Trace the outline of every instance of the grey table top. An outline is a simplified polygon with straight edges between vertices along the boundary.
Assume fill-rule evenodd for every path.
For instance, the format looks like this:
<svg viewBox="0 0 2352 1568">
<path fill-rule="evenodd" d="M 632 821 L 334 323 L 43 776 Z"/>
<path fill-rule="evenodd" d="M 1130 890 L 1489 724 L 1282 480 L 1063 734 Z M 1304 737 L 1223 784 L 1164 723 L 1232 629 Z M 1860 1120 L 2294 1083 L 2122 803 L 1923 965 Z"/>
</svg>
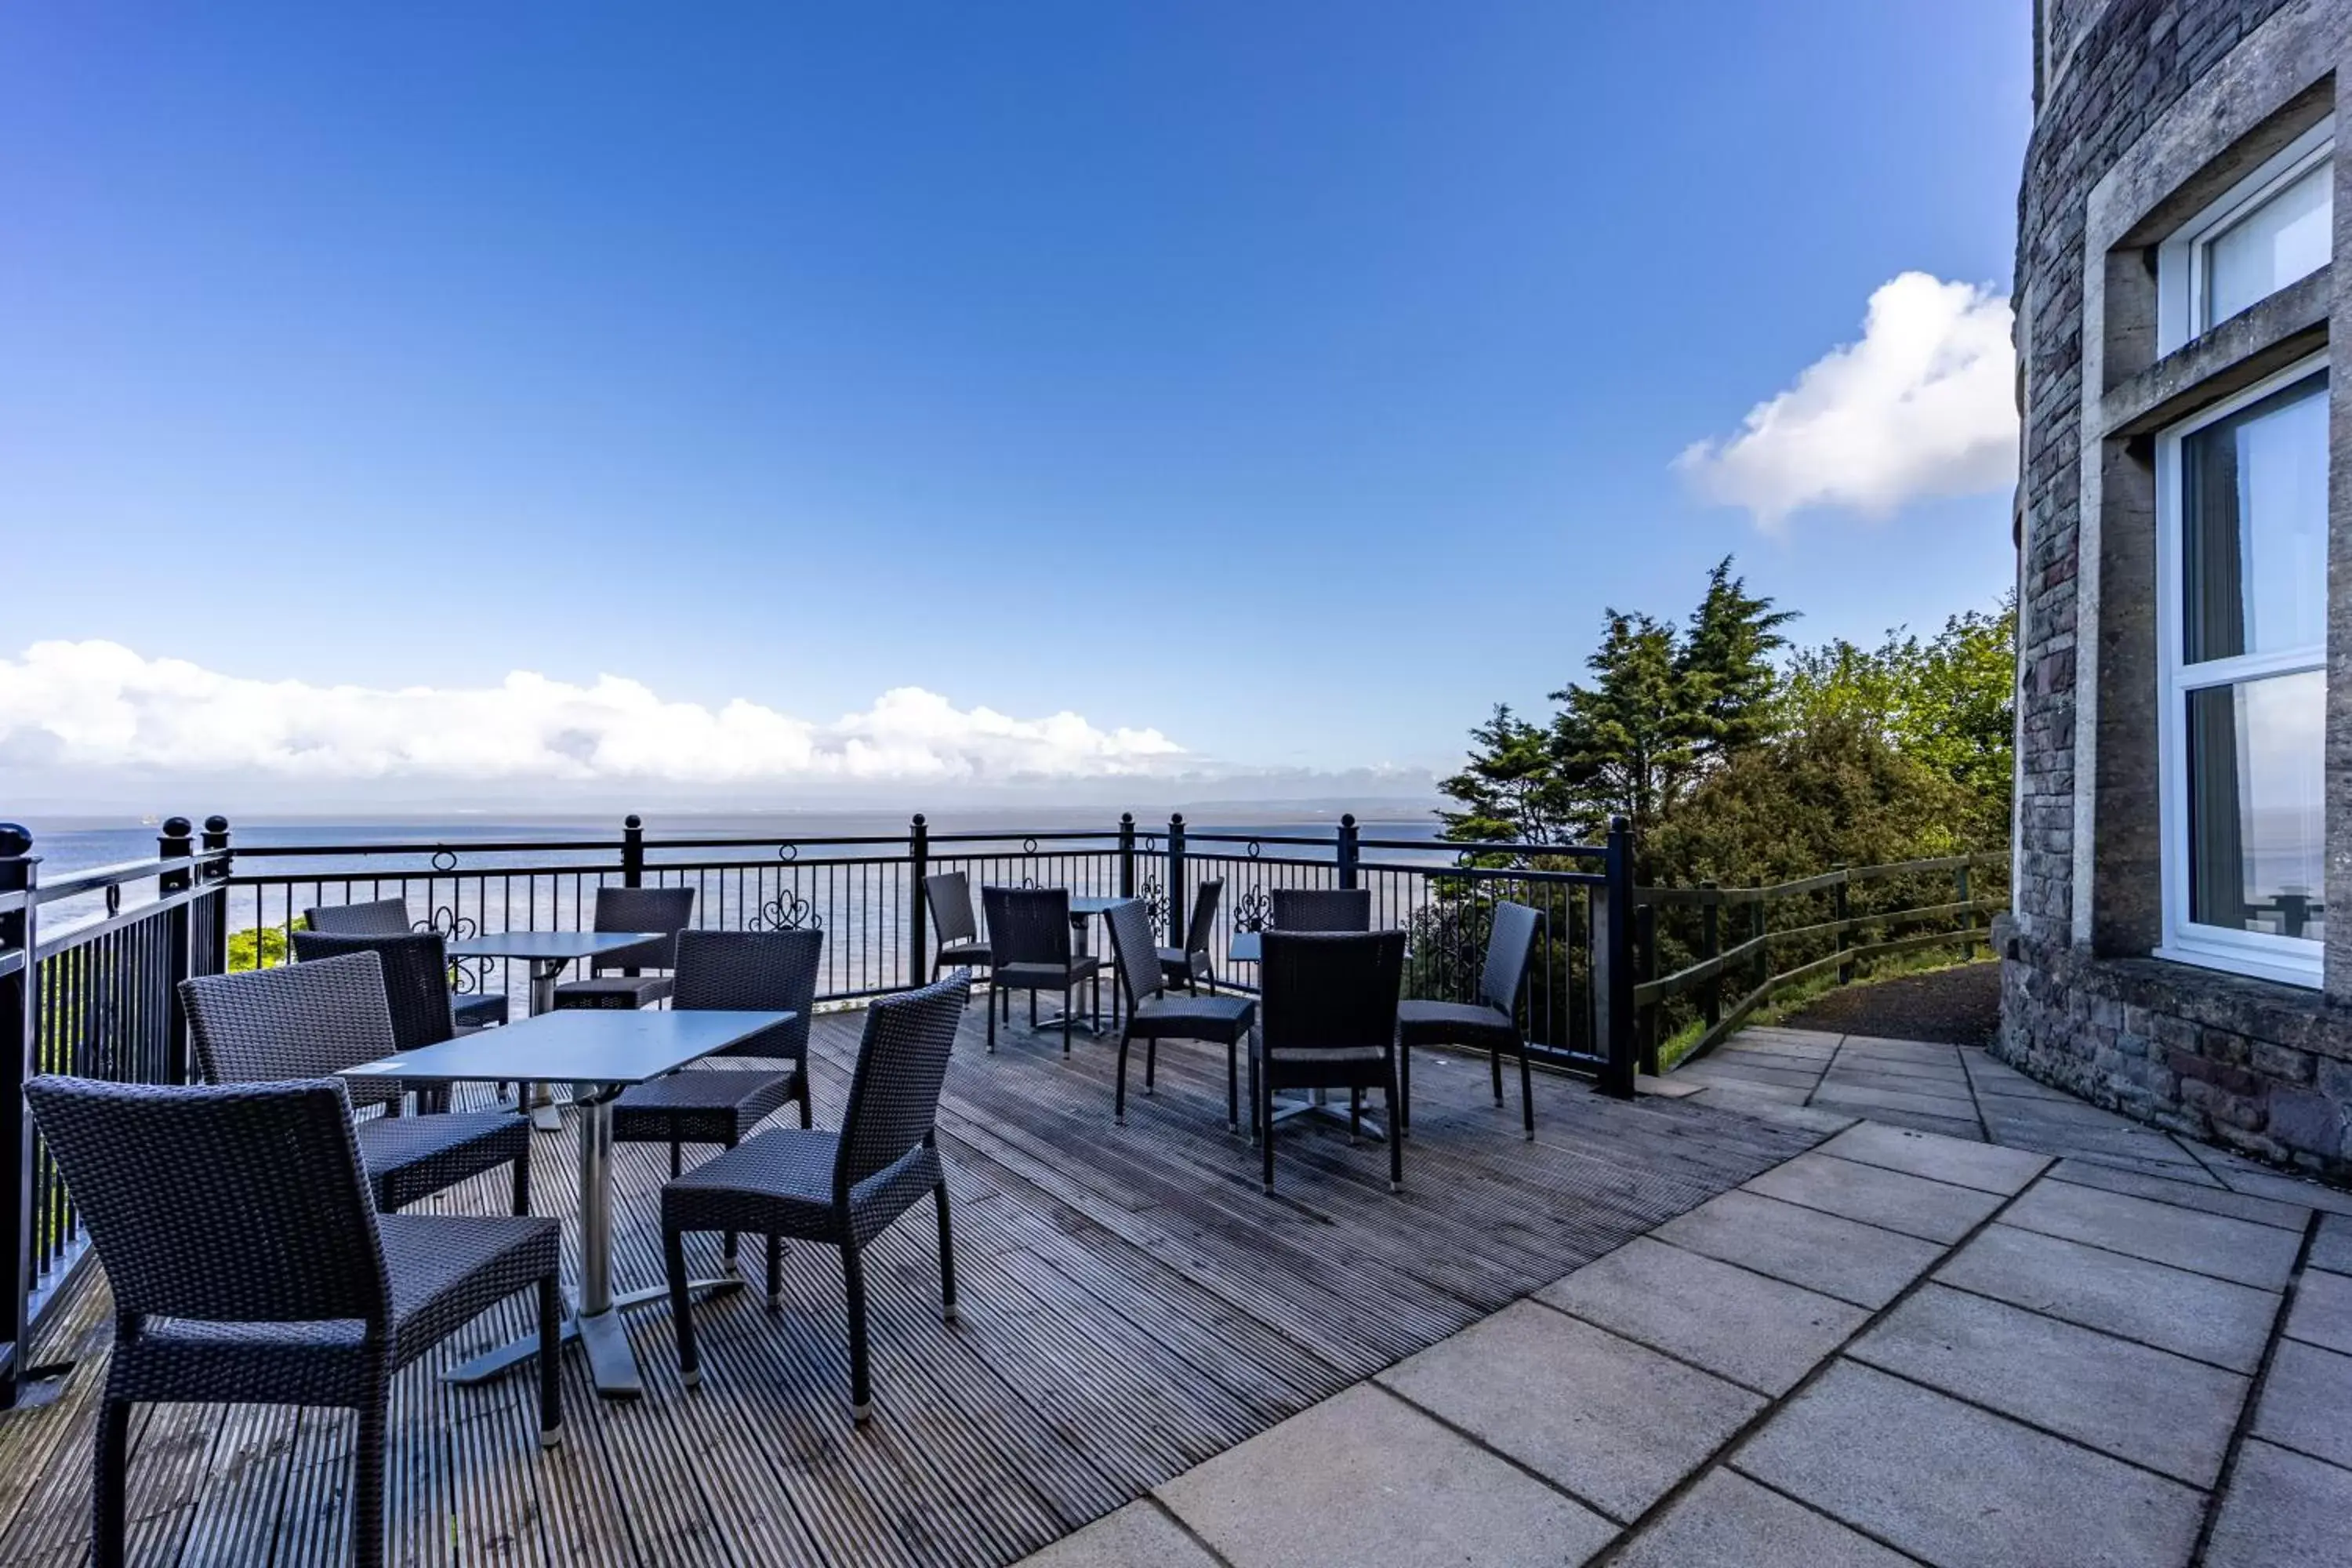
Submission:
<svg viewBox="0 0 2352 1568">
<path fill-rule="evenodd" d="M 556 1011 L 344 1069 L 346 1077 L 445 1081 L 567 1081 L 625 1085 L 656 1078 L 797 1016 L 791 1011 L 577 1009 Z"/>
<path fill-rule="evenodd" d="M 586 958 L 667 938 L 660 932 L 607 932 L 564 931 L 493 932 L 450 942 L 446 950 L 451 957 L 499 957 L 554 962 Z"/>
<path fill-rule="evenodd" d="M 1068 901 L 1072 917 L 1099 915 L 1107 912 L 1118 905 L 1129 900 L 1114 897 L 1088 896 L 1075 896 Z"/>
<path fill-rule="evenodd" d="M 1229 961 L 1236 963 L 1256 963 L 1262 961 L 1262 947 L 1259 931 L 1243 931 L 1234 934 L 1229 950 Z"/>
</svg>

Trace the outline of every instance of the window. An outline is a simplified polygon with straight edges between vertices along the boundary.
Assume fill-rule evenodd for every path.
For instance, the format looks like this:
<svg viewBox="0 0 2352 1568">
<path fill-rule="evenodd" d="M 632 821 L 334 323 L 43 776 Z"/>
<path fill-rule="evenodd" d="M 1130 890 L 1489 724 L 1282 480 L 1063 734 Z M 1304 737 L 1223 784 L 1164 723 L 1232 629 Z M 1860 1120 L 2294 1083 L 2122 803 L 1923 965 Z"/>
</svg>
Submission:
<svg viewBox="0 0 2352 1568">
<path fill-rule="evenodd" d="M 2332 117 L 2307 132 L 2190 222 L 2159 248 L 2159 350 L 2167 353 L 2329 262 L 2333 220 Z"/>
<path fill-rule="evenodd" d="M 2308 361 L 2168 432 L 2158 439 L 2159 746 L 2162 752 L 2165 939 L 2161 955 L 2316 986 L 2326 927 L 2324 823 L 2329 390 L 2324 358 Z"/>
</svg>

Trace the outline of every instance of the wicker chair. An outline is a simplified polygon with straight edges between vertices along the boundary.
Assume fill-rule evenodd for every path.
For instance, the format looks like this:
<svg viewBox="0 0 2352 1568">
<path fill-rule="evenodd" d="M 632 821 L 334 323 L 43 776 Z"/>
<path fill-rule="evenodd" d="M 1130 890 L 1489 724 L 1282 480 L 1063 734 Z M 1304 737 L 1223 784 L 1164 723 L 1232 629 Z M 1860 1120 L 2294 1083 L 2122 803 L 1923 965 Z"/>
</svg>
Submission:
<svg viewBox="0 0 2352 1568">
<path fill-rule="evenodd" d="M 1536 1136 L 1528 1040 L 1517 1023 L 1518 997 L 1542 917 L 1538 910 L 1518 903 L 1500 900 L 1493 907 L 1493 919 L 1479 988 L 1479 1000 L 1474 1003 L 1410 1000 L 1400 1004 L 1398 1014 L 1401 1094 L 1400 1132 L 1409 1127 L 1411 1100 L 1410 1053 L 1412 1047 L 1451 1045 L 1489 1051 L 1495 1103 L 1504 1102 L 1502 1064 L 1505 1052 L 1517 1053 L 1522 1094 L 1525 1137 Z"/>
<path fill-rule="evenodd" d="M 989 967 L 992 963 L 992 951 L 975 923 L 968 876 L 961 871 L 927 876 L 924 882 L 925 895 L 936 944 L 931 978 L 936 980 L 945 967 Z"/>
<path fill-rule="evenodd" d="M 399 897 L 359 903 L 313 907 L 304 911 L 303 921 L 310 931 L 339 935 L 383 936 L 406 934 L 417 929 L 409 922 L 406 901 Z M 460 1031 L 502 1024 L 509 1020 L 508 1000 L 504 993 L 452 991 L 448 994 L 455 1024 Z"/>
<path fill-rule="evenodd" d="M 1211 950 L 1214 933 L 1214 922 L 1224 884 L 1222 878 L 1202 882 L 1196 889 L 1188 921 L 1185 945 L 1181 948 L 1162 947 L 1156 950 L 1168 981 L 1194 989 L 1204 980 L 1213 996 L 1216 989 Z"/>
<path fill-rule="evenodd" d="M 970 987 L 970 973 L 960 971 L 923 989 L 878 999 L 870 1006 L 839 1133 L 785 1129 L 765 1131 L 667 1184 L 662 1194 L 663 1241 L 683 1382 L 690 1388 L 699 1385 L 699 1370 L 682 1239 L 687 1231 L 743 1231 L 766 1235 L 769 1310 L 782 1309 L 779 1245 L 787 1237 L 840 1247 L 847 1293 L 854 1417 L 862 1422 L 871 1412 L 863 1249 L 928 1192 L 936 1202 L 943 1308 L 949 1321 L 958 1319 L 948 1190 L 934 1133 L 938 1101 Z"/>
<path fill-rule="evenodd" d="M 1273 1095 L 1281 1089 L 1349 1089 L 1352 1128 L 1360 1122 L 1363 1089 L 1383 1089 L 1392 1128 L 1400 1099 L 1395 1031 L 1406 934 L 1396 931 L 1367 933 L 1303 932 L 1276 929 L 1264 933 L 1260 1028 L 1254 1039 L 1251 1065 L 1252 1131 L 1262 1139 L 1264 1188 L 1272 1193 L 1275 1169 Z M 1391 1190 L 1402 1190 L 1402 1138 L 1391 1137 Z"/>
<path fill-rule="evenodd" d="M 374 952 L 362 952 L 231 974 L 193 977 L 179 988 L 200 1070 L 215 1086 L 323 1078 L 394 1052 L 396 1045 L 382 962 Z M 529 1213 L 530 1123 L 510 1112 L 493 1110 L 370 1118 L 355 1122 L 354 1135 L 377 1205 L 387 1213 L 504 1163 L 513 1164 L 513 1213 Z M 381 1080 L 347 1085 L 354 1102 L 397 1108 L 398 1086 Z"/>
<path fill-rule="evenodd" d="M 1060 992 L 1063 1001 L 1061 1021 L 1064 1055 L 1069 1055 L 1073 1024 L 1072 997 L 1081 984 L 1093 982 L 1093 1016 L 1098 1026 L 1100 1011 L 1100 959 L 1092 955 L 1074 957 L 1067 889 L 982 887 L 982 899 L 993 961 L 992 992 L 1003 998 L 1005 1019 L 1010 1023 L 1012 993 L 1024 990 L 1029 993 L 1030 1027 L 1037 1028 L 1036 1001 L 1039 991 Z M 995 1050 L 996 1009 L 992 1003 L 988 1013 L 987 1050 Z"/>
<path fill-rule="evenodd" d="M 1370 895 L 1369 889 L 1338 889 L 1277 888 L 1271 890 L 1270 928 L 1289 931 L 1361 932 L 1370 930 Z"/>
<path fill-rule="evenodd" d="M 1146 1041 L 1145 1093 L 1155 1089 L 1157 1041 L 1163 1037 L 1197 1039 L 1226 1046 L 1229 1130 L 1238 1125 L 1238 1046 L 1247 1037 L 1255 1019 L 1255 1003 L 1245 997 L 1169 994 L 1170 979 L 1153 941 L 1151 920 L 1141 901 L 1129 900 L 1114 906 L 1107 914 L 1126 1012 L 1120 1040 L 1115 1094 L 1115 1122 L 1124 1126 L 1128 1058 L 1131 1040 Z"/>
<path fill-rule="evenodd" d="M 395 1050 L 404 1052 L 446 1041 L 456 1035 L 454 1013 L 444 980 L 448 968 L 445 943 L 437 931 L 404 932 L 388 935 L 346 935 L 297 930 L 291 934 L 296 962 L 306 963 L 361 952 L 373 952 L 381 963 Z M 447 1110 L 447 1085 L 418 1088 L 419 1107 L 428 1111 Z"/>
<path fill-rule="evenodd" d="M 554 1007 L 635 1009 L 666 999 L 673 994 L 674 983 L 669 975 L 643 975 L 635 972 L 644 969 L 675 969 L 677 934 L 691 921 L 696 890 L 689 888 L 598 888 L 594 903 L 593 930 L 599 932 L 650 932 L 658 937 L 592 959 L 590 978 L 559 984 L 554 989 Z"/>
<path fill-rule="evenodd" d="M 115 1327 L 97 1422 L 92 1527 L 95 1568 L 121 1568 L 124 1561 L 129 1430 L 134 1404 L 235 1402 L 340 1406 L 358 1412 L 351 1517 L 353 1563 L 376 1568 L 384 1561 L 384 1476 L 391 1377 L 482 1312 L 519 1291 L 537 1290 L 541 1443 L 561 1438 L 559 1228 L 552 1219 L 378 1215 L 341 1084 L 333 1079 L 223 1088 L 132 1086 L 44 1076 L 24 1091 L 94 1246 L 111 1291 Z"/>
</svg>

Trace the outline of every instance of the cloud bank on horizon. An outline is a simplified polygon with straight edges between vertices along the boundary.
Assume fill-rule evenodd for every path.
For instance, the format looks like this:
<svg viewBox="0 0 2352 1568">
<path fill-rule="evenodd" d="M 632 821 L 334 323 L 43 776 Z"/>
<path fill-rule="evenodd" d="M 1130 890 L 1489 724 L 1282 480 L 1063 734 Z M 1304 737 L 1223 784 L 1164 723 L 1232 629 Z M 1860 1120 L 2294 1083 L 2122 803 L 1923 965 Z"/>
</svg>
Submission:
<svg viewBox="0 0 2352 1568">
<path fill-rule="evenodd" d="M 1778 533 L 1790 515 L 1807 507 L 1845 507 L 1871 518 L 1885 518 L 1912 501 L 2000 490 L 2014 481 L 2018 449 L 2011 305 L 1989 288 L 1909 270 L 1872 292 L 1860 341 L 1838 346 L 1801 372 L 1791 385 L 1750 409 L 1737 435 L 1693 443 L 1675 464 L 1706 500 L 1748 510 L 1763 531 Z"/>
</svg>

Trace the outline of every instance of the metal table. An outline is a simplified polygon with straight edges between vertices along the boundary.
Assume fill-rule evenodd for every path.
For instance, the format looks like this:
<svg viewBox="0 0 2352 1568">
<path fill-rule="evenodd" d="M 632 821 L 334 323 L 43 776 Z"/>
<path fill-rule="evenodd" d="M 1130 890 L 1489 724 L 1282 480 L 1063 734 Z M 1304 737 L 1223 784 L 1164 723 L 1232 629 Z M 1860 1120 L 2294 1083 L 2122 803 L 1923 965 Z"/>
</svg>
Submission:
<svg viewBox="0 0 2352 1568">
<path fill-rule="evenodd" d="M 583 1345 L 597 1391 L 610 1397 L 636 1397 L 644 1389 L 619 1310 L 667 1297 L 666 1285 L 615 1296 L 611 1286 L 613 1229 L 612 1104 L 628 1086 L 655 1079 L 797 1016 L 791 1011 L 579 1010 L 542 1013 L 524 1021 L 359 1065 L 344 1071 L 352 1078 L 483 1082 L 572 1080 L 580 1110 L 581 1285 L 562 1333 Z M 534 1336 L 499 1348 L 451 1371 L 450 1381 L 467 1384 L 482 1382 L 528 1360 L 537 1349 Z M 695 1290 L 704 1293 L 735 1287 L 740 1279 L 730 1277 L 694 1281 Z"/>
<path fill-rule="evenodd" d="M 1351 1125 L 1348 1106 L 1330 1102 L 1328 1090 L 1317 1089 L 1304 1100 L 1276 1100 L 1272 1120 L 1277 1125 L 1301 1116 L 1318 1116 L 1346 1128 Z M 1260 931 L 1246 931 L 1234 933 L 1229 946 L 1229 963 L 1255 964 L 1262 963 L 1263 951 Z M 1368 1113 L 1361 1120 L 1361 1132 L 1378 1142 L 1388 1136 L 1384 1124 Z"/>
<path fill-rule="evenodd" d="M 451 942 L 446 950 L 451 958 L 488 958 L 525 960 L 530 965 L 529 1014 L 533 1017 L 553 1011 L 555 984 L 568 964 L 662 938 L 662 933 L 621 933 L 566 931 L 493 932 Z M 527 1084 L 521 1089 L 535 1127 L 543 1133 L 560 1131 L 560 1116 L 543 1084 Z"/>
</svg>

